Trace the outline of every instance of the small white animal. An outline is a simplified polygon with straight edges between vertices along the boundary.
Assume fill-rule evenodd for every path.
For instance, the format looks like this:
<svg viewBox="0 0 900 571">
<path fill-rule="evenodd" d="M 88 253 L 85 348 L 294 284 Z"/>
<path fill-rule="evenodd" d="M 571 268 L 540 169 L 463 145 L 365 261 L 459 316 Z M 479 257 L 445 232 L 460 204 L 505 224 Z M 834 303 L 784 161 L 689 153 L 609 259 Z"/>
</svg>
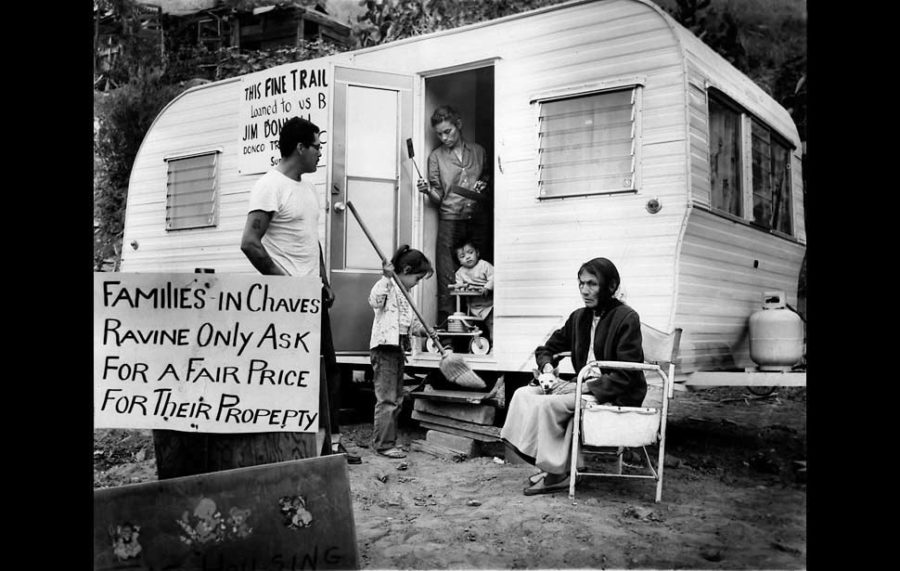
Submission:
<svg viewBox="0 0 900 571">
<path fill-rule="evenodd" d="M 534 381 L 533 379 L 532 384 L 540 386 L 544 393 L 545 394 L 551 394 L 553 390 L 561 380 L 558 376 L 558 368 L 554 368 L 551 372 L 542 373 L 536 367 L 533 370 Z"/>
</svg>

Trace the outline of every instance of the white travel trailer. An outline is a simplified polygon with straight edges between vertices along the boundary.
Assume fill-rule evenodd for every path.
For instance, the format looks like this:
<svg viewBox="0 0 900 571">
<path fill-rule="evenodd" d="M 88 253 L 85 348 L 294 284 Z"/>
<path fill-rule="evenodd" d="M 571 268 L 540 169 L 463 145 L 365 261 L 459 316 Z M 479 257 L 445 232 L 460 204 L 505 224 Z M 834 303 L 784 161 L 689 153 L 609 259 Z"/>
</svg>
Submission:
<svg viewBox="0 0 900 571">
<path fill-rule="evenodd" d="M 437 144 L 428 121 L 434 107 L 448 102 L 462 112 L 465 136 L 486 147 L 493 190 L 494 338 L 491 354 L 466 357 L 471 368 L 489 374 L 531 372 L 533 350 L 581 304 L 575 274 L 582 262 L 599 255 L 612 259 L 620 270 L 627 301 L 648 325 L 664 330 L 683 328 L 680 373 L 750 366 L 747 317 L 760 308 L 763 291 L 780 289 L 796 307 L 799 272 L 805 251 L 801 143 L 791 115 L 758 86 L 648 0 L 575 0 L 543 9 L 201 85 L 182 92 L 158 115 L 136 156 L 129 187 L 121 269 L 132 272 L 192 272 L 199 267 L 221 272 L 255 272 L 239 249 L 251 185 L 276 161 L 279 123 L 295 113 L 310 118 L 325 131 L 322 161 L 312 178 L 320 192 L 320 235 L 338 301 L 331 312 L 339 361 L 354 370 L 366 368 L 372 312 L 365 299 L 380 272 L 380 260 L 344 205 L 351 200 L 386 253 L 408 243 L 434 258 L 437 212 L 416 190 L 415 160 L 423 171 L 427 154 Z M 412 291 L 418 307 L 430 318 L 438 316 L 434 278 Z M 439 366 L 437 354 L 419 353 L 407 365 L 422 370 Z M 404 142 L 410 137 L 417 152 L 411 161 Z"/>
</svg>

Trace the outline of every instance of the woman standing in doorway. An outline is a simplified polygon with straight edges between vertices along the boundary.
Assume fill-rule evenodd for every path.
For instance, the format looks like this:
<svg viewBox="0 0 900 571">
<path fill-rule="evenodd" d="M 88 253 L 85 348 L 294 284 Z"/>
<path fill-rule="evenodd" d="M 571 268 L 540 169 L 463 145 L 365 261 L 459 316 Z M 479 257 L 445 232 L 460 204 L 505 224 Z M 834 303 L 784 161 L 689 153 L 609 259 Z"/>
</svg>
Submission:
<svg viewBox="0 0 900 571">
<path fill-rule="evenodd" d="M 450 295 L 448 285 L 455 282 L 456 260 L 453 246 L 463 238 L 470 238 L 483 253 L 492 251 L 490 209 L 490 197 L 485 170 L 486 152 L 481 145 L 466 140 L 462 133 L 462 121 L 460 115 L 451 106 L 441 106 L 434 110 L 430 121 L 435 133 L 441 142 L 441 146 L 433 150 L 428 158 L 427 181 L 420 179 L 417 184 L 418 190 L 427 196 L 434 205 L 439 208 L 439 221 L 435 257 L 438 282 L 438 323 L 443 322 L 455 309 L 455 303 Z"/>
</svg>

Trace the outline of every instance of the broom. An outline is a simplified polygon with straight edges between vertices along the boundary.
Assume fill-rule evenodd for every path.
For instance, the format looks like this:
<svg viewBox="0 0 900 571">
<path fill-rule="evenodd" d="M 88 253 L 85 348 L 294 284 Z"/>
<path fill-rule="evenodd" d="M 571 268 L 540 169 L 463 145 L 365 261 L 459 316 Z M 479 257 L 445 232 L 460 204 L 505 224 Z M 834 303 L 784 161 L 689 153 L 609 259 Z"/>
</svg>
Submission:
<svg viewBox="0 0 900 571">
<path fill-rule="evenodd" d="M 462 357 L 449 351 L 441 345 L 439 337 L 435 331 L 427 325 L 422 315 L 412 300 L 408 291 L 395 272 L 391 272 L 391 277 L 408 302 L 425 329 L 427 334 L 434 342 L 442 356 L 439 367 L 441 372 L 448 381 L 464 387 L 482 389 L 486 388 L 486 384 L 467 364 Z M 353 214 L 365 234 L 384 264 L 389 263 L 351 202 L 347 200 L 346 205 Z"/>
<path fill-rule="evenodd" d="M 408 138 L 406 141 L 408 156 L 411 160 L 415 157 L 413 142 L 411 138 Z M 424 179 L 416 163 L 413 159 L 413 164 L 420 179 Z"/>
</svg>

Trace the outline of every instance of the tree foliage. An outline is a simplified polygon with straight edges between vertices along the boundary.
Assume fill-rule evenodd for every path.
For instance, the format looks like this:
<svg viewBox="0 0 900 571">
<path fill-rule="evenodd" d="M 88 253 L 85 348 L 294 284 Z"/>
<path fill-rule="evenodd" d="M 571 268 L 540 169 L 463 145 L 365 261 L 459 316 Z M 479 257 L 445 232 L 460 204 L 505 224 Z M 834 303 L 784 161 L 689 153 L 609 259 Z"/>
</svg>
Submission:
<svg viewBox="0 0 900 571">
<path fill-rule="evenodd" d="M 312 9 L 318 6 L 323 6 L 326 0 L 221 0 L 221 4 L 228 6 L 235 10 L 249 11 L 256 7 L 289 5 L 291 6 L 300 5 Z"/>
<path fill-rule="evenodd" d="M 277 65 L 313 59 L 337 53 L 340 49 L 332 43 L 322 40 L 299 42 L 297 46 L 263 50 L 241 50 L 231 47 L 227 47 L 216 50 L 209 50 L 202 46 L 184 46 L 170 55 L 164 79 L 171 84 L 199 78 L 211 80 L 219 80 L 264 70 Z"/>
<path fill-rule="evenodd" d="M 94 200 L 95 244 L 93 265 L 95 270 L 117 268 L 120 257 L 128 183 L 134 159 L 148 129 L 161 109 L 179 93 L 198 80 L 219 80 L 257 71 L 281 64 L 311 59 L 335 53 L 338 48 L 325 41 L 301 42 L 295 47 L 269 50 L 245 51 L 229 48 L 210 51 L 201 46 L 180 44 L 176 38 L 165 37 L 166 50 L 161 50 L 159 36 L 151 38 L 140 25 L 140 8 L 134 0 L 95 0 L 96 14 L 106 17 L 119 40 L 120 51 L 107 75 L 118 88 L 107 92 L 95 91 Z M 237 7 L 267 2 L 231 1 Z M 317 0 L 308 0 L 306 4 L 314 8 Z"/>
<path fill-rule="evenodd" d="M 687 28 L 723 57 L 749 77 L 790 112 L 797 126 L 802 140 L 806 140 L 806 34 L 805 23 L 795 17 L 775 19 L 762 11 L 751 12 L 745 9 L 740 15 L 732 13 L 728 6 L 714 6 L 710 0 L 675 0 L 673 7 L 667 9 L 674 19 Z"/>
<path fill-rule="evenodd" d="M 366 11 L 357 18 L 358 22 L 353 28 L 353 34 L 358 47 L 367 47 L 426 33 L 458 27 L 469 24 L 498 18 L 554 4 L 560 3 L 565 0 L 361 0 L 360 5 L 365 5 Z"/>
<path fill-rule="evenodd" d="M 116 85 L 122 85 L 132 80 L 141 81 L 154 74 L 159 74 L 164 67 L 164 55 L 161 49 L 159 33 L 143 25 L 147 8 L 135 0 L 94 0 L 95 15 L 99 18 L 107 15 L 109 31 L 113 36 L 125 40 L 117 44 L 119 52 L 112 62 L 111 68 L 106 74 Z"/>
</svg>

